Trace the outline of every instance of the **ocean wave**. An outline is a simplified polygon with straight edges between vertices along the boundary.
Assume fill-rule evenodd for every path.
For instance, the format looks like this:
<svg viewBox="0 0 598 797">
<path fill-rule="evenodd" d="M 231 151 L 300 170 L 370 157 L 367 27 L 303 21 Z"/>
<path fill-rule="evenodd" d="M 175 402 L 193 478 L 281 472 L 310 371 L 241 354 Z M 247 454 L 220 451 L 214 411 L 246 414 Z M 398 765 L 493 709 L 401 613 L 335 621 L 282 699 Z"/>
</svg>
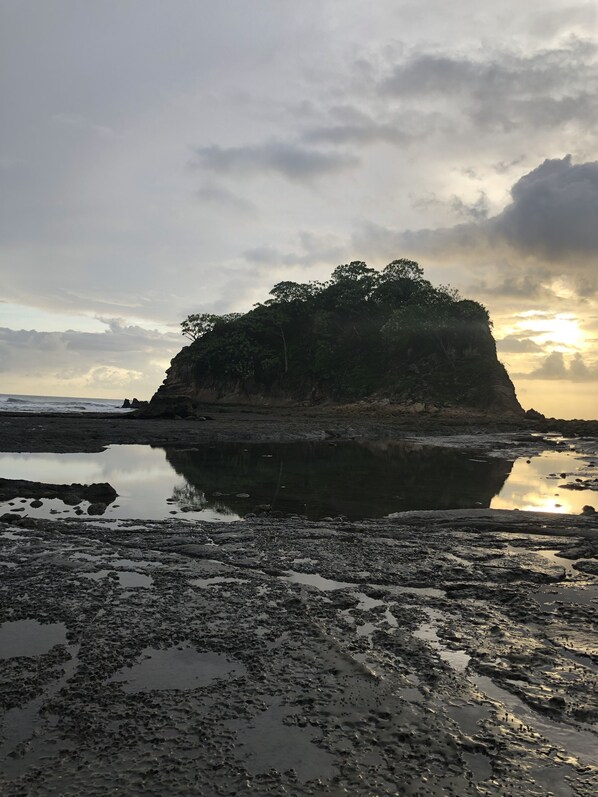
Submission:
<svg viewBox="0 0 598 797">
<path fill-rule="evenodd" d="M 0 412 L 41 413 L 82 413 L 97 412 L 104 413 L 123 412 L 128 412 L 122 409 L 122 405 L 119 400 L 105 400 L 78 398 L 42 396 L 25 397 L 6 395 L 0 395 Z"/>
</svg>

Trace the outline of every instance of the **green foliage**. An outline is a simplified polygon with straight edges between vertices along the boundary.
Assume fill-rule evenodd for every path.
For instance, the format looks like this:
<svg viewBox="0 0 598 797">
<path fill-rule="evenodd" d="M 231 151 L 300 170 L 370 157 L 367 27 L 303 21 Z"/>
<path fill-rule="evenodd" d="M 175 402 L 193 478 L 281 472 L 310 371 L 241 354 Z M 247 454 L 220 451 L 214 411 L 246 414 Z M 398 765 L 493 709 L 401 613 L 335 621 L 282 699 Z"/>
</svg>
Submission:
<svg viewBox="0 0 598 797">
<path fill-rule="evenodd" d="M 322 286 L 318 283 L 314 283 L 302 284 L 291 281 L 283 281 L 275 285 L 269 293 L 273 298 L 267 303 L 286 303 L 307 301 L 315 295 Z"/>
<path fill-rule="evenodd" d="M 381 280 L 384 282 L 394 282 L 398 280 L 407 279 L 417 283 L 423 281 L 423 269 L 414 261 L 406 259 L 399 259 L 391 262 L 382 270 Z"/>
<path fill-rule="evenodd" d="M 351 263 L 337 266 L 332 273 L 332 282 L 336 283 L 359 282 L 363 285 L 370 285 L 377 277 L 377 273 L 374 269 L 370 268 L 362 261 L 352 261 Z"/>
<path fill-rule="evenodd" d="M 193 341 L 198 339 L 208 332 L 212 331 L 216 322 L 219 320 L 219 316 L 207 313 L 191 314 L 180 324 L 182 335 Z"/>
<path fill-rule="evenodd" d="M 236 320 L 243 315 L 240 313 L 231 313 L 220 316 L 208 313 L 190 314 L 180 325 L 182 335 L 194 342 L 217 327 L 221 327 L 226 324 Z"/>
<path fill-rule="evenodd" d="M 191 315 L 181 324 L 183 333 L 193 341 L 183 359 L 195 385 L 221 393 L 276 395 L 315 400 L 322 398 L 349 400 L 380 392 L 418 400 L 428 391 L 437 391 L 439 401 L 482 401 L 471 394 L 471 363 L 487 356 L 498 366 L 486 308 L 473 301 L 460 299 L 458 292 L 447 286 L 434 287 L 424 277 L 422 268 L 412 260 L 398 259 L 378 272 L 359 260 L 336 267 L 327 283 L 280 282 L 271 289 L 269 299 L 246 313 L 217 316 L 207 313 Z"/>
</svg>

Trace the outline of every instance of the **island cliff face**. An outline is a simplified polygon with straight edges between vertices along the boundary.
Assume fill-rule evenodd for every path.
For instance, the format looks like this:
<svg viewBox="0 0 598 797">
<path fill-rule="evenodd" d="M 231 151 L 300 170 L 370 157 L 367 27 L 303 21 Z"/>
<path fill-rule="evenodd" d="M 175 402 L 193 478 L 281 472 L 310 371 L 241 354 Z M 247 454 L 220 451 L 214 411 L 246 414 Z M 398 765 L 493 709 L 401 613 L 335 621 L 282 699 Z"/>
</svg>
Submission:
<svg viewBox="0 0 598 797">
<path fill-rule="evenodd" d="M 416 263 L 399 259 L 379 273 L 359 261 L 336 268 L 329 283 L 278 283 L 271 292 L 271 299 L 246 313 L 220 317 L 205 314 L 189 317 L 182 328 L 196 339 L 173 359 L 164 382 L 152 399 L 146 413 L 153 416 L 186 417 L 197 413 L 200 403 L 211 402 L 278 404 L 347 404 L 367 400 L 417 410 L 468 410 L 499 415 L 519 415 L 523 413 L 506 370 L 498 360 L 486 309 L 475 301 L 463 300 L 451 289 L 431 286 Z"/>
</svg>

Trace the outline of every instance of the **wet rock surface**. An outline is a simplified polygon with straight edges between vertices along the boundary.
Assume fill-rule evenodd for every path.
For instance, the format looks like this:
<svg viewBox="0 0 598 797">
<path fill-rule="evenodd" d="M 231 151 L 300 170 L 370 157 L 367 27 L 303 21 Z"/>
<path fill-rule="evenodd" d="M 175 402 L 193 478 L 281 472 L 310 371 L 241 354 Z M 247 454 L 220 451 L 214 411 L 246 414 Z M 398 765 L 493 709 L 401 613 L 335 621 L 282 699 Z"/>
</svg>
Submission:
<svg viewBox="0 0 598 797">
<path fill-rule="evenodd" d="M 96 483 L 89 485 L 85 485 L 77 483 L 69 484 L 50 484 L 28 480 L 0 478 L 0 502 L 16 498 L 32 498 L 37 501 L 42 498 L 51 499 L 57 498 L 70 505 L 76 505 L 84 501 L 102 503 L 104 506 L 112 502 L 117 498 L 117 493 L 109 483 Z"/>
<path fill-rule="evenodd" d="M 486 434 L 489 447 L 495 441 L 498 449 L 537 450 L 539 440 L 533 434 L 557 433 L 567 435 L 598 436 L 598 421 L 585 421 L 545 419 L 540 421 L 479 414 L 468 412 L 447 414 L 421 413 L 416 416 L 371 404 L 343 407 L 324 406 L 320 407 L 266 408 L 205 405 L 200 416 L 193 419 L 156 419 L 142 418 L 127 412 L 120 416 L 95 414 L 56 414 L 0 413 L 0 450 L 7 452 L 97 452 L 112 444 L 167 445 L 187 446 L 204 442 L 277 442 L 311 440 L 346 440 L 396 438 L 418 435 L 457 435 L 462 438 L 469 434 L 472 438 L 472 447 L 479 447 L 479 437 Z"/>
<path fill-rule="evenodd" d="M 466 795 L 588 796 L 598 793 L 598 638 L 596 633 L 598 534 L 594 517 L 481 511 L 411 513 L 383 520 L 357 522 L 262 518 L 233 524 L 171 521 L 37 520 L 23 518 L 0 524 L 0 637 L 9 653 L 2 661 L 0 764 L 0 793 L 8 797 L 57 795 Z M 41 628 L 35 648 L 26 639 Z"/>
</svg>

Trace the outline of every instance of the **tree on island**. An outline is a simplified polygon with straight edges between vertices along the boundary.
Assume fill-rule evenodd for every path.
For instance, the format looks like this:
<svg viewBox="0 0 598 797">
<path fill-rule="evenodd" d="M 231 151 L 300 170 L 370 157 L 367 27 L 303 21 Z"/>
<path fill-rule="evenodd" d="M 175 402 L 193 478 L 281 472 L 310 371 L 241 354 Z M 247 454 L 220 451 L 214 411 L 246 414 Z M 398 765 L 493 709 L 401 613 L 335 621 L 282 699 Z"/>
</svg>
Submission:
<svg viewBox="0 0 598 797">
<path fill-rule="evenodd" d="M 215 314 L 206 313 L 190 314 L 185 320 L 180 323 L 181 329 L 181 334 L 193 342 L 197 340 L 207 333 L 212 331 L 217 324 L 227 323 L 240 317 L 243 314 L 237 313 L 231 313 L 220 316 Z"/>
</svg>

